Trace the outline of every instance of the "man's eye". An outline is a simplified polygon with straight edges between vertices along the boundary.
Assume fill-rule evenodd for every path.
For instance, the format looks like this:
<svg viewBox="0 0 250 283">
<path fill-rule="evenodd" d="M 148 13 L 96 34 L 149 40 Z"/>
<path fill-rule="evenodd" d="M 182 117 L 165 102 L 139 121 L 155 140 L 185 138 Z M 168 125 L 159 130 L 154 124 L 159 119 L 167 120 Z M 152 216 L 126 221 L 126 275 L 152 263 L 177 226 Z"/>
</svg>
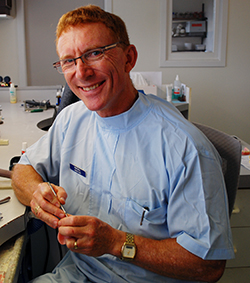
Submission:
<svg viewBox="0 0 250 283">
<path fill-rule="evenodd" d="M 75 61 L 72 59 L 64 59 L 66 60 L 61 61 L 61 65 L 64 66 L 70 65 Z"/>
<path fill-rule="evenodd" d="M 85 54 L 85 58 L 88 59 L 92 59 L 99 58 L 102 54 L 102 50 L 94 50 L 92 51 L 91 51 Z"/>
</svg>

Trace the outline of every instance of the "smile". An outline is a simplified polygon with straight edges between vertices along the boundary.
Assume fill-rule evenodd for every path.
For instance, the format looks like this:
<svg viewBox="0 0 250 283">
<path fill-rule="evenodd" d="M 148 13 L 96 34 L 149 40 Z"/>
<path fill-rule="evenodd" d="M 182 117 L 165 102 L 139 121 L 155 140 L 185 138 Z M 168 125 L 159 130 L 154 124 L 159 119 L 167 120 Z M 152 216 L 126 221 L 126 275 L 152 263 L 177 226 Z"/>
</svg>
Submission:
<svg viewBox="0 0 250 283">
<path fill-rule="evenodd" d="M 85 91 L 88 91 L 93 90 L 100 86 L 102 84 L 97 83 L 99 84 L 92 85 L 94 86 L 87 87 L 83 87 L 81 88 Z"/>
</svg>

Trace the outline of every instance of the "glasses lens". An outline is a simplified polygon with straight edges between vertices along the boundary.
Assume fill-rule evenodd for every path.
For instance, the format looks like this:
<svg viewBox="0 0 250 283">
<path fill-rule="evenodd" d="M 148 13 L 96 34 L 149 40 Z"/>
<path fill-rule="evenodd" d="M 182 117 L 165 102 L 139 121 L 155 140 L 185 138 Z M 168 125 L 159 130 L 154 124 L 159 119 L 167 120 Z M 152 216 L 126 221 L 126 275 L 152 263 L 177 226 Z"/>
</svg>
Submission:
<svg viewBox="0 0 250 283">
<path fill-rule="evenodd" d="M 63 73 L 60 62 L 57 62 L 53 64 L 53 66 L 61 75 Z"/>
<path fill-rule="evenodd" d="M 74 69 L 75 65 L 74 59 L 64 59 L 66 60 L 61 60 L 60 63 L 61 69 L 63 73 L 69 72 L 73 70 L 71 69 Z"/>
<path fill-rule="evenodd" d="M 87 64 L 92 64 L 96 61 L 101 59 L 104 55 L 104 53 L 103 49 L 99 48 L 97 49 L 95 49 L 85 53 L 82 56 L 82 58 L 85 63 L 85 64 L 89 65 Z"/>
</svg>

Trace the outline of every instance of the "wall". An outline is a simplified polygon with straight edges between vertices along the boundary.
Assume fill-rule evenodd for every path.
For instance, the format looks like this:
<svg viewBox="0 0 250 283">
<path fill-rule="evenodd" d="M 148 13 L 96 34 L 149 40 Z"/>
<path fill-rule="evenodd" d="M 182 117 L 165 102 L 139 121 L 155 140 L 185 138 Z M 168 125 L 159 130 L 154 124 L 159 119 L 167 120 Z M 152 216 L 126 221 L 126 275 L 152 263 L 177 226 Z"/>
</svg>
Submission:
<svg viewBox="0 0 250 283">
<path fill-rule="evenodd" d="M 27 62 L 28 78 L 28 85 L 36 86 L 40 83 L 46 82 L 47 85 L 60 84 L 64 84 L 64 77 L 57 72 L 52 66 L 52 63 L 58 60 L 58 56 L 56 52 L 55 43 L 55 32 L 58 21 L 63 14 L 67 12 L 83 5 L 88 5 L 90 2 L 103 8 L 103 0 L 59 0 L 25 0 L 25 12 L 26 26 L 25 30 L 26 38 Z"/>
<path fill-rule="evenodd" d="M 17 35 L 16 22 L 15 20 L 1 19 L 0 20 L 0 77 L 1 75 L 4 79 L 5 76 L 10 76 L 13 80 L 14 82 L 18 82 L 19 75 L 18 72 L 18 65 L 19 61 L 18 56 L 18 48 Z"/>
<path fill-rule="evenodd" d="M 250 79 L 250 58 L 249 53 L 250 39 L 248 35 L 250 20 L 248 11 L 250 10 L 250 1 L 238 0 L 229 0 L 228 31 L 228 42 L 226 67 L 212 68 L 159 68 L 160 17 L 160 0 L 113 0 L 113 12 L 122 17 L 126 23 L 130 36 L 131 42 L 137 46 L 139 53 L 139 59 L 134 71 L 162 71 L 164 84 L 173 82 L 176 74 L 179 74 L 181 80 L 192 88 L 191 120 L 209 125 L 231 134 L 237 135 L 244 140 L 250 143 L 250 131 L 249 127 L 250 115 L 250 90 L 248 86 Z"/>
<path fill-rule="evenodd" d="M 191 120 L 210 125 L 231 134 L 236 135 L 250 143 L 250 132 L 248 122 L 250 119 L 249 108 L 250 110 L 250 91 L 248 86 L 250 79 L 250 58 L 249 54 L 250 38 L 248 37 L 250 20 L 248 13 L 250 9 L 250 1 L 240 0 L 229 0 L 228 42 L 226 67 L 218 68 L 159 68 L 160 20 L 160 0 L 112 0 L 112 11 L 122 17 L 126 23 L 131 41 L 137 46 L 139 53 L 138 63 L 133 71 L 162 71 L 164 84 L 172 82 L 178 73 L 181 80 L 192 87 Z M 19 75 L 15 67 L 18 63 L 18 43 L 16 40 L 16 31 L 15 20 L 0 20 L 0 36 L 1 40 L 0 45 L 0 75 L 7 74 L 13 77 L 13 80 L 18 83 Z"/>
</svg>

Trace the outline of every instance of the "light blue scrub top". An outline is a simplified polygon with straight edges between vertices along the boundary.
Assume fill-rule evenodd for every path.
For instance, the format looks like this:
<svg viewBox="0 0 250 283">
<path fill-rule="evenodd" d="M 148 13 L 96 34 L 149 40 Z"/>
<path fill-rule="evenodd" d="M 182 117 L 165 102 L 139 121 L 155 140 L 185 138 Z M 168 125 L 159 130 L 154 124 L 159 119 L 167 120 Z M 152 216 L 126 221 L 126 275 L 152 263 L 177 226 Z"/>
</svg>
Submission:
<svg viewBox="0 0 250 283">
<path fill-rule="evenodd" d="M 102 118 L 95 112 L 89 111 L 81 101 L 66 108 L 62 111 L 47 134 L 27 150 L 26 154 L 22 156 L 21 163 L 32 165 L 44 180 L 62 186 L 68 194 L 65 207 L 68 213 L 75 215 L 94 215 L 115 228 L 154 239 L 176 238 L 179 244 L 192 253 L 204 259 L 229 259 L 234 257 L 227 204 L 227 198 L 219 155 L 201 132 L 184 118 L 173 105 L 155 96 L 139 94 L 139 97 L 131 109 L 124 113 L 113 117 Z M 55 282 L 59 282 L 59 276 L 68 277 L 70 282 L 88 282 L 88 278 L 94 282 L 184 282 L 160 276 L 107 254 L 96 258 L 69 252 L 55 272 Z M 140 225 L 142 215 L 145 207 L 147 207 L 143 221 Z M 65 277 L 62 282 L 67 282 Z M 42 282 L 46 282 L 44 277 Z"/>
</svg>

